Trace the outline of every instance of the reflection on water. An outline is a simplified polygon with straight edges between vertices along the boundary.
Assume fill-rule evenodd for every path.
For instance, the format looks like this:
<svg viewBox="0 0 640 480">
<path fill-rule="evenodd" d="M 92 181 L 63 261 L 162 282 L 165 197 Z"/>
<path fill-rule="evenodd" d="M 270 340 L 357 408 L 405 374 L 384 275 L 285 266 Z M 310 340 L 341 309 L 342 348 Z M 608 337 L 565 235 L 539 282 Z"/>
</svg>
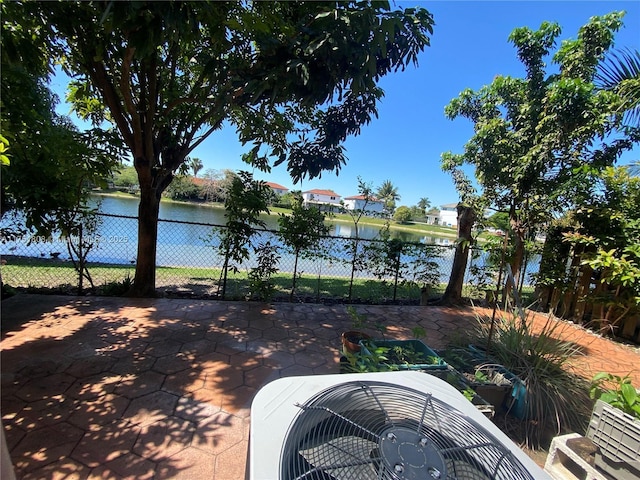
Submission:
<svg viewBox="0 0 640 480">
<path fill-rule="evenodd" d="M 223 225 L 227 222 L 224 216 L 225 210 L 219 207 L 189 203 L 162 202 L 160 206 L 159 218 L 165 220 L 174 220 L 186 222 L 205 223 L 217 225 Z M 134 196 L 129 197 L 115 196 L 94 196 L 94 200 L 100 203 L 100 212 L 126 216 L 137 216 L 138 198 Z M 411 232 L 391 230 L 391 237 L 406 242 L 411 242 L 444 245 L 454 244 L 452 239 L 428 236 L 428 237 L 418 235 Z M 329 235 L 350 238 L 355 237 L 355 227 L 352 223 L 340 222 L 333 220 Z M 368 225 L 358 225 L 358 237 L 365 239 L 373 239 L 377 237 L 381 229 L 380 227 Z M 260 216 L 266 224 L 266 228 L 272 230 L 278 230 L 277 216 L 265 215 Z"/>
<path fill-rule="evenodd" d="M 225 225 L 224 209 L 201 205 L 163 202 L 160 207 L 160 219 L 174 221 L 158 223 L 157 262 L 158 266 L 178 266 L 211 267 L 220 264 L 216 247 L 219 241 L 212 234 L 212 226 L 202 224 Z M 106 216 L 102 217 L 96 238 L 97 244 L 89 256 L 89 261 L 125 264 L 134 263 L 137 255 L 137 220 Z M 0 255 L 19 255 L 48 258 L 56 256 L 61 259 L 68 257 L 64 240 L 30 242 L 28 237 L 11 242 L 5 242 L 0 245 Z M 391 231 L 392 237 L 402 241 L 440 246 L 437 262 L 442 282 L 448 278 L 453 258 L 455 239 L 431 236 L 421 236 L 405 231 Z M 303 260 L 301 269 L 308 273 L 322 270 L 323 275 L 348 275 L 349 266 L 345 264 L 344 241 L 326 240 L 331 243 L 329 249 L 334 260 L 319 262 L 315 260 Z M 100 206 L 100 211 L 109 214 L 136 217 L 138 207 L 138 198 L 101 196 L 93 198 Z M 346 238 L 355 237 L 355 227 L 351 224 L 333 221 L 331 236 Z M 374 239 L 379 235 L 380 227 L 360 225 L 358 230 L 359 238 Z M 283 247 L 281 251 L 281 270 L 287 271 L 291 259 Z M 277 230 L 277 216 L 263 216 L 268 229 Z M 281 246 L 279 239 L 270 235 L 270 242 Z M 415 259 L 406 257 L 407 264 L 415 264 Z M 267 239 L 266 233 L 262 238 Z"/>
</svg>

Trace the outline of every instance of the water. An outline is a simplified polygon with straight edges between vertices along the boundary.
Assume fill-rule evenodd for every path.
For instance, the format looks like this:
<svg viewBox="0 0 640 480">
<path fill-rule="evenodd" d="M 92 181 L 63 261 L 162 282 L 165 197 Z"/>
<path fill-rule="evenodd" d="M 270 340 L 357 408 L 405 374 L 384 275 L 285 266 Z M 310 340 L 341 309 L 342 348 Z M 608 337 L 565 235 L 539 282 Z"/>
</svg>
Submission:
<svg viewBox="0 0 640 480">
<path fill-rule="evenodd" d="M 190 203 L 161 202 L 159 216 L 160 220 L 172 220 L 184 222 L 204 223 L 216 225 L 225 225 L 224 209 L 210 206 Z M 131 216 L 137 216 L 139 198 L 133 196 L 129 197 L 117 196 L 93 196 L 95 206 L 100 202 L 100 212 L 116 215 Z M 456 239 L 443 237 L 423 236 L 409 232 L 392 230 L 391 236 L 405 242 L 445 245 L 452 245 Z M 351 223 L 330 220 L 331 227 L 328 235 L 349 238 L 355 238 L 355 226 Z M 358 236 L 364 239 L 373 239 L 377 237 L 380 231 L 380 227 L 365 225 L 359 225 Z M 278 230 L 277 216 L 267 215 L 262 215 L 261 219 L 266 223 L 266 228 L 270 230 Z M 188 225 L 183 227 L 188 236 L 189 230 Z"/>
<path fill-rule="evenodd" d="M 164 202 L 160 205 L 156 262 L 158 266 L 187 266 L 204 268 L 218 266 L 222 263 L 216 248 L 219 242 L 210 225 L 225 225 L 224 209 L 198 204 Z M 137 254 L 137 220 L 110 216 L 101 216 L 101 221 L 96 235 L 97 243 L 88 256 L 88 261 L 121 264 L 134 264 Z M 49 239 L 36 239 L 28 237 L 0 244 L 0 254 L 18 255 L 47 258 L 55 256 L 62 259 L 69 257 L 64 239 L 54 237 Z M 322 271 L 323 275 L 349 276 L 351 267 L 344 261 L 351 257 L 343 251 L 344 241 L 327 239 L 325 243 L 332 256 L 332 260 L 301 259 L 300 269 L 308 273 Z M 450 272 L 454 252 L 452 247 L 456 239 L 417 235 L 411 232 L 392 231 L 392 236 L 402 241 L 438 246 L 438 258 L 434 259 L 437 264 L 441 281 L 446 281 Z M 133 217 L 137 216 L 139 198 L 135 197 L 94 196 L 93 200 L 101 212 L 106 214 Z M 330 235 L 338 237 L 351 238 L 355 236 L 354 224 L 332 221 Z M 363 239 L 375 239 L 381 228 L 367 225 L 359 225 L 359 237 Z M 286 253 L 286 248 L 280 248 L 281 259 L 280 271 L 292 271 L 293 255 Z M 267 229 L 278 230 L 277 216 L 263 215 Z M 261 234 L 258 238 L 283 247 L 279 239 L 273 235 Z M 414 258 L 404 256 L 403 260 L 408 264 L 416 263 Z M 534 266 L 531 271 L 537 270 L 537 261 Z M 253 266 L 251 261 L 245 267 Z"/>
</svg>

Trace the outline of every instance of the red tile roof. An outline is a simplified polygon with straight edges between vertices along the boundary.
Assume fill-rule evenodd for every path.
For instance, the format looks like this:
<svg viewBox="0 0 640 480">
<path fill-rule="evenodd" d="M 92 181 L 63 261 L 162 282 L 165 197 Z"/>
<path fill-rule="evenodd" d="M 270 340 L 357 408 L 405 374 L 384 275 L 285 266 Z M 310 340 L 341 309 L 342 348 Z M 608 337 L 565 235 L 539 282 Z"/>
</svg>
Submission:
<svg viewBox="0 0 640 480">
<path fill-rule="evenodd" d="M 273 189 L 282 190 L 288 191 L 289 189 L 283 186 L 273 182 L 268 182 L 267 180 L 266 184 Z"/>
<path fill-rule="evenodd" d="M 317 195 L 321 195 L 330 196 L 340 197 L 340 195 L 335 192 L 331 190 L 312 189 L 314 190 L 304 191 L 303 193 L 309 193 Z"/>
<path fill-rule="evenodd" d="M 366 200 L 365 196 L 363 195 L 357 195 L 355 196 L 345 197 L 345 200 Z M 370 202 L 377 202 L 379 201 L 376 197 L 372 196 L 368 198 Z"/>
</svg>

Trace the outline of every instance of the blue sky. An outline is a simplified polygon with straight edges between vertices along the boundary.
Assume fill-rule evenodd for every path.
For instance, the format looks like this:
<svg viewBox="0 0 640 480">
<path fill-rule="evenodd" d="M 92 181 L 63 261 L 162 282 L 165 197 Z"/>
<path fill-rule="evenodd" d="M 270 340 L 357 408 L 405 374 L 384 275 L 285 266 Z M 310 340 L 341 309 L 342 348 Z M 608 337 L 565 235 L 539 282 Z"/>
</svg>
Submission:
<svg viewBox="0 0 640 480">
<path fill-rule="evenodd" d="M 616 45 L 640 49 L 640 1 L 476 1 L 396 2 L 399 7 L 422 6 L 434 14 L 435 26 L 430 45 L 420 56 L 419 65 L 386 77 L 380 83 L 386 95 L 379 106 L 379 118 L 363 128 L 359 136 L 348 139 L 345 144 L 348 161 L 337 176 L 332 172 L 325 172 L 321 178 L 294 186 L 283 164 L 268 174 L 255 170 L 254 177 L 282 184 L 287 187 L 305 190 L 316 188 L 331 189 L 343 196 L 357 195 L 357 176 L 377 188 L 385 179 L 397 186 L 401 198 L 397 205 L 415 205 L 421 197 L 429 198 L 433 206 L 456 202 L 458 198 L 450 176 L 440 170 L 440 155 L 447 150 L 458 154 L 474 132 L 471 123 L 465 119 L 447 120 L 444 115 L 444 107 L 465 88 L 477 89 L 491 82 L 496 75 L 525 76 L 513 46 L 506 40 L 514 28 L 524 26 L 537 29 L 544 20 L 558 22 L 562 29 L 560 40 L 576 37 L 579 28 L 592 16 L 625 9 L 624 26 L 616 37 Z M 191 154 L 203 161 L 205 169 L 250 169 L 240 158 L 247 149 L 238 144 L 233 127 L 215 133 Z M 621 164 L 640 159 L 640 147 L 622 156 Z"/>
</svg>

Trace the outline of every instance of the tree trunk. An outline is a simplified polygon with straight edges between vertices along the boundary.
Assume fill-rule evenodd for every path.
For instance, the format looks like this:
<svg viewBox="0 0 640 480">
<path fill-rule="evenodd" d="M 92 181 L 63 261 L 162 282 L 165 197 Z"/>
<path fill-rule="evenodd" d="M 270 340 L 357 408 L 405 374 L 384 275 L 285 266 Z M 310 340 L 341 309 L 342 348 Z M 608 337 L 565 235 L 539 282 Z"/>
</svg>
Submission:
<svg viewBox="0 0 640 480">
<path fill-rule="evenodd" d="M 522 220 L 518 216 L 517 210 L 514 205 L 512 205 L 509 213 L 510 223 L 513 232 L 514 244 L 514 250 L 511 262 L 511 269 L 515 283 L 518 281 L 523 262 L 525 251 L 525 245 L 527 229 Z M 506 288 L 506 293 L 510 293 L 510 287 L 508 284 Z"/>
<path fill-rule="evenodd" d="M 457 209 L 458 237 L 450 279 L 440 303 L 447 305 L 459 304 L 462 299 L 462 291 L 467 264 L 469 251 L 472 240 L 472 229 L 476 219 L 475 211 L 469 206 L 458 205 Z"/>
<path fill-rule="evenodd" d="M 141 181 L 140 200 L 138 211 L 138 235 L 137 258 L 134 282 L 127 296 L 140 297 L 152 297 L 156 295 L 155 287 L 156 269 L 156 254 L 158 227 L 158 222 L 161 191 L 159 191 L 151 185 L 143 186 Z"/>
</svg>

